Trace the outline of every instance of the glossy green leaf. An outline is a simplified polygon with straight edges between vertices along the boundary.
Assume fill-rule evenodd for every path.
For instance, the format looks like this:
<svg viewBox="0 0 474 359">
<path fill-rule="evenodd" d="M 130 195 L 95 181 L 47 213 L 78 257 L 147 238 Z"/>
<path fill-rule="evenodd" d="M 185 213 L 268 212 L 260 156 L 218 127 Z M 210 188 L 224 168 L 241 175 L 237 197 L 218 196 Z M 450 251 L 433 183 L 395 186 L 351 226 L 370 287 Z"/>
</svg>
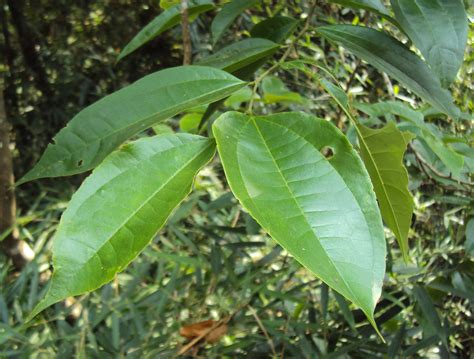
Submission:
<svg viewBox="0 0 474 359">
<path fill-rule="evenodd" d="M 211 25 L 211 32 L 214 44 L 217 43 L 224 33 L 240 14 L 241 14 L 247 9 L 253 6 L 259 2 L 258 0 L 233 0 L 223 6 L 219 13 L 215 17 Z"/>
<path fill-rule="evenodd" d="M 295 30 L 298 24 L 297 20 L 289 17 L 281 16 L 277 16 L 270 18 L 266 19 L 260 22 L 253 27 L 250 32 L 251 36 L 255 38 L 264 38 L 272 41 L 276 43 L 283 43 Z"/>
<path fill-rule="evenodd" d="M 163 70 L 147 76 L 136 82 L 100 100 L 78 113 L 56 136 L 53 144 L 49 145 L 39 162 L 19 183 L 39 178 L 71 175 L 87 171 L 95 167 L 111 152 L 131 136 L 159 122 L 186 110 L 202 104 L 206 104 L 226 97 L 243 87 L 245 83 L 225 72 L 217 69 L 197 66 L 182 66 Z"/>
<path fill-rule="evenodd" d="M 391 0 L 393 10 L 400 25 L 423 55 L 427 62 L 440 79 L 444 86 L 449 85 L 455 78 L 457 73 L 463 62 L 468 33 L 468 21 L 462 0 Z"/>
<path fill-rule="evenodd" d="M 177 4 L 166 9 L 152 21 L 147 25 L 125 46 L 117 58 L 117 62 L 119 61 L 145 44 L 152 40 L 165 31 L 179 24 L 181 20 L 181 5 Z M 188 7 L 189 16 L 191 17 L 207 11 L 211 10 L 215 7 L 212 2 L 208 0 L 190 0 Z"/>
<path fill-rule="evenodd" d="M 31 314 L 30 319 L 47 307 L 67 297 L 81 294 L 97 289 L 114 278 L 115 274 L 123 270 L 144 248 L 152 239 L 163 225 L 173 210 L 189 194 L 195 174 L 213 157 L 215 150 L 214 142 L 203 137 L 185 134 L 148 137 L 125 145 L 111 155 L 99 166 L 92 173 L 73 196 L 61 219 L 53 244 L 53 258 L 54 272 L 49 289 L 45 297 L 35 308 Z"/>
<path fill-rule="evenodd" d="M 215 53 L 195 63 L 198 65 L 214 67 L 233 73 L 243 68 L 255 63 L 259 60 L 267 57 L 273 54 L 279 49 L 279 45 L 267 39 L 253 38 L 248 38 L 232 44 L 223 48 Z"/>
<path fill-rule="evenodd" d="M 353 123 L 358 136 L 361 155 L 372 181 L 383 219 L 396 237 L 405 260 L 408 261 L 408 234 L 413 213 L 414 205 L 412 196 L 408 189 L 408 174 L 403 162 L 403 158 L 408 142 L 413 138 L 409 132 L 400 132 L 392 121 L 383 129 L 370 129 L 357 122 L 350 112 L 348 99 L 342 89 L 322 78 L 321 84 L 336 101 Z"/>
<path fill-rule="evenodd" d="M 361 308 L 375 327 L 373 311 L 380 294 L 385 268 L 385 244 L 381 220 L 370 180 L 361 160 L 344 135 L 334 126 L 328 122 L 302 113 L 283 113 L 270 116 L 254 117 L 235 112 L 228 112 L 219 117 L 213 126 L 213 131 L 229 185 L 243 206 L 269 234 L 304 266 L 334 289 Z M 326 159 L 321 151 L 331 157 Z"/>
<path fill-rule="evenodd" d="M 439 129 L 433 125 L 425 123 L 422 113 L 414 110 L 401 102 L 397 101 L 388 101 L 369 105 L 365 104 L 358 104 L 356 107 L 362 111 L 374 117 L 379 117 L 391 115 L 395 115 L 409 122 L 399 124 L 399 128 L 410 131 L 417 136 L 417 140 L 422 142 L 427 145 L 442 162 L 454 177 L 459 177 L 464 165 L 464 157 L 456 152 L 449 144 L 443 142 L 443 136 Z"/>
<path fill-rule="evenodd" d="M 389 122 L 386 126 L 381 129 L 371 129 L 360 124 L 357 125 L 360 142 L 361 155 L 372 180 L 379 204 L 383 219 L 387 225 L 392 231 L 396 237 L 405 260 L 408 261 L 408 233 L 410 228 L 414 208 L 414 204 L 412 196 L 408 189 L 408 173 L 403 163 L 403 159 L 408 143 L 414 137 L 408 132 L 401 132 L 396 126 L 394 122 Z"/>
<path fill-rule="evenodd" d="M 401 43 L 392 37 L 384 33 L 365 27 L 346 25 L 333 25 L 329 26 L 318 27 L 318 31 L 321 35 L 330 40 L 336 42 L 345 47 L 356 55 L 402 83 L 416 94 L 439 110 L 454 118 L 458 118 L 460 112 L 454 104 L 451 95 L 447 90 L 442 88 L 439 79 L 423 61 L 415 54 L 408 49 Z"/>
</svg>

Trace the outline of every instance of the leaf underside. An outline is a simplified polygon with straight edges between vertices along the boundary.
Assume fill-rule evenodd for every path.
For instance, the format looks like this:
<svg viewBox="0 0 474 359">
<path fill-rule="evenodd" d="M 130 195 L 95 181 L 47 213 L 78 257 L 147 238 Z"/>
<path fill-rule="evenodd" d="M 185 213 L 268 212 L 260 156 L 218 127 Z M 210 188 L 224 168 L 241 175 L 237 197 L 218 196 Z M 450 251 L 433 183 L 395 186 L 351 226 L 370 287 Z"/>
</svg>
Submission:
<svg viewBox="0 0 474 359">
<path fill-rule="evenodd" d="M 219 152 L 230 187 L 243 206 L 269 234 L 304 266 L 329 285 L 361 308 L 373 324 L 373 311 L 380 294 L 385 268 L 385 244 L 382 223 L 369 177 L 360 159 L 344 135 L 328 122 L 302 113 L 285 113 L 263 117 L 253 117 L 234 112 L 229 112 L 220 116 L 213 126 Z M 328 160 L 319 152 L 329 147 L 335 154 Z"/>
<path fill-rule="evenodd" d="M 214 156 L 215 146 L 213 141 L 199 136 L 184 134 L 173 134 L 145 138 L 125 145 L 119 150 L 113 153 L 87 178 L 73 197 L 62 217 L 53 244 L 53 258 L 54 272 L 49 289 L 45 297 L 34 309 L 28 318 L 30 319 L 49 306 L 67 297 L 81 294 L 97 289 L 114 278 L 115 274 L 123 270 L 145 247 L 149 243 L 164 224 L 171 212 L 189 194 L 195 174 Z"/>
</svg>

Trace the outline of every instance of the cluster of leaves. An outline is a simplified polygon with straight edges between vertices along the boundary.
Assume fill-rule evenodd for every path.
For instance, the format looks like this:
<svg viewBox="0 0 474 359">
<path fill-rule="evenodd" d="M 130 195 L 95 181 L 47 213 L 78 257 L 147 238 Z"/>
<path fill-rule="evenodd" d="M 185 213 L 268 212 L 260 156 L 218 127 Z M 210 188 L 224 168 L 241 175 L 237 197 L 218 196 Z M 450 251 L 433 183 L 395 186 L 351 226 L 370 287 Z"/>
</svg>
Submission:
<svg viewBox="0 0 474 359">
<path fill-rule="evenodd" d="M 142 336 L 120 337 L 127 323 L 120 305 L 137 328 L 145 326 L 134 314 L 145 310 L 140 303 L 159 293 L 159 308 L 149 309 L 158 326 L 163 318 L 168 325 L 140 350 L 141 355 L 171 354 L 178 318 L 164 309 L 183 301 L 181 308 L 191 308 L 195 293 L 204 311 L 221 317 L 225 312 L 237 326 L 253 321 L 260 338 L 241 338 L 236 331 L 220 345 L 211 347 L 209 355 L 273 353 L 309 357 L 316 354 L 336 356 L 351 352 L 367 354 L 411 355 L 435 346 L 438 353 L 467 352 L 465 324 L 452 314 L 465 312 L 472 298 L 471 225 L 469 219 L 472 161 L 470 118 L 456 107 L 445 87 L 452 81 L 462 61 L 450 54 L 464 52 L 460 43 L 467 37 L 467 22 L 442 39 L 434 34 L 421 39 L 416 14 L 406 1 L 392 1 L 395 17 L 379 1 L 342 1 L 347 5 L 372 11 L 404 31 L 423 54 L 426 62 L 390 35 L 364 26 L 330 25 L 313 27 L 311 9 L 299 35 L 292 35 L 298 23 L 288 16 L 273 16 L 258 23 L 250 32 L 253 38 L 241 40 L 197 61 L 200 66 L 177 67 L 152 74 L 81 111 L 49 146 L 38 165 L 23 178 L 22 182 L 42 177 L 72 175 L 96 168 L 72 199 L 59 224 L 53 248 L 55 269 L 51 286 L 30 317 L 58 301 L 96 289 L 109 282 L 141 252 L 190 190 L 195 174 L 214 157 L 214 140 L 192 134 L 161 134 L 172 127 L 154 126 L 158 136 L 148 137 L 143 130 L 187 110 L 179 123 L 182 132 L 206 133 L 215 139 L 226 177 L 215 160 L 205 167 L 195 185 L 198 190 L 167 220 L 168 226 L 153 242 L 173 249 L 177 256 L 148 247 L 129 272 L 101 290 L 102 295 L 120 297 L 121 288 L 142 286 L 153 272 L 153 282 L 125 304 L 118 301 L 97 323 L 111 317 L 112 337 L 94 338 L 89 326 L 96 316 L 85 307 L 73 333 L 84 336 L 76 350 L 134 354 Z M 400 101 L 364 101 L 372 87 L 373 70 L 359 63 L 343 90 L 338 82 L 346 75 L 346 65 L 323 39 L 307 35 L 320 35 L 340 45 L 386 73 L 433 106 L 416 109 Z M 119 60 L 180 21 L 179 5 L 172 5 L 125 46 Z M 241 12 L 261 6 L 254 0 L 225 4 L 211 24 L 212 41 L 216 45 Z M 291 109 L 317 112 L 347 130 L 345 135 L 328 121 L 296 111 L 263 116 L 221 110 L 227 107 L 241 110 L 248 103 L 248 108 L 261 114 Z M 276 64 L 258 74 L 251 90 L 244 82 L 276 53 L 289 36 L 288 48 Z M 440 193 L 436 215 L 444 215 L 445 223 L 436 227 L 422 221 L 437 189 Z M 325 283 L 317 280 L 281 253 L 281 248 L 264 246 L 268 240 L 253 218 L 289 253 Z M 433 13 L 456 19 L 465 14 L 460 2 L 452 8 L 440 1 Z M 371 339 L 370 324 L 379 325 L 390 343 L 388 347 Z M 190 15 L 214 9 L 208 1 L 190 1 Z M 394 238 L 389 233 L 387 271 L 384 280 L 386 247 L 380 213 Z M 405 161 L 413 181 L 409 188 L 417 193 L 414 202 L 408 187 L 408 173 L 403 163 L 404 151 L 416 134 Z M 434 302 L 449 295 L 445 316 L 439 317 Z M 230 192 L 222 193 L 226 181 L 246 212 L 236 205 Z M 408 239 L 413 209 L 417 217 L 410 247 Z M 4 337 L 25 340 L 20 331 L 8 330 Z M 395 98 L 408 99 L 387 78 Z M 134 134 L 143 138 L 114 150 Z M 188 250 L 177 249 L 172 240 L 184 242 Z M 442 47 L 434 57 L 428 52 L 434 45 Z M 416 266 L 403 264 L 400 256 L 415 262 Z M 304 90 L 291 91 L 293 81 Z M 354 92 L 354 80 L 364 87 Z M 195 292 L 178 298 L 192 286 Z M 171 276 L 163 269 L 175 265 Z M 453 213 L 443 208 L 456 203 Z M 198 106 L 210 104 L 204 114 Z M 256 236 L 257 242 L 247 242 L 248 236 Z M 381 301 L 374 311 L 384 282 Z M 468 239 L 464 249 L 462 239 L 465 232 Z M 280 78 L 268 74 L 279 70 Z M 351 144 L 360 148 L 360 157 Z M 325 101 L 328 94 L 335 104 Z M 392 241 L 396 238 L 400 253 Z"/>
</svg>

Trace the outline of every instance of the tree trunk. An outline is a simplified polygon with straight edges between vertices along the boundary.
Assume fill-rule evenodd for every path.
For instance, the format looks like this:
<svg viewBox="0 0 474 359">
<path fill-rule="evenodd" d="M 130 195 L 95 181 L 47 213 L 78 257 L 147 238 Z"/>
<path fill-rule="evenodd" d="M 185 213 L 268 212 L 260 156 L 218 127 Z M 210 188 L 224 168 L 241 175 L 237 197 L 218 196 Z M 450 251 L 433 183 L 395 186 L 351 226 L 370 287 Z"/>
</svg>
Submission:
<svg viewBox="0 0 474 359">
<path fill-rule="evenodd" d="M 14 179 L 12 159 L 12 155 L 10 145 L 10 133 L 11 127 L 7 120 L 4 97 L 4 88 L 3 79 L 0 79 L 0 239 L 5 238 L 0 242 L 3 252 L 10 258 L 17 269 L 21 269 L 27 260 L 30 260 L 32 251 L 25 243 L 19 240 L 15 227 L 15 220 L 16 204 L 14 190 Z"/>
</svg>

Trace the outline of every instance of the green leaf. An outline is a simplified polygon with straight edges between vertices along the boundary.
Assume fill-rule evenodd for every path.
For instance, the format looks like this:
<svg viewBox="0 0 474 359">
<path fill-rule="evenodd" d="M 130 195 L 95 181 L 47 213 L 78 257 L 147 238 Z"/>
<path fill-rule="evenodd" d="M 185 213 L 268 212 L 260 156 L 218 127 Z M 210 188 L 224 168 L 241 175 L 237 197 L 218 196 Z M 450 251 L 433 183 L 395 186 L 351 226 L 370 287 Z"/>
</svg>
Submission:
<svg viewBox="0 0 474 359">
<path fill-rule="evenodd" d="M 283 82 L 282 80 L 275 76 L 266 76 L 262 82 L 262 88 L 264 95 L 263 100 L 264 98 L 265 103 L 271 104 L 274 103 L 303 103 L 303 99 L 299 93 L 290 91 Z"/>
<path fill-rule="evenodd" d="M 408 143 L 414 137 L 408 132 L 401 132 L 396 126 L 394 122 L 389 122 L 386 126 L 381 129 L 371 129 L 360 124 L 357 125 L 360 142 L 361 155 L 371 178 L 381 211 L 382 217 L 387 225 L 392 231 L 396 237 L 405 260 L 408 261 L 408 234 L 411 223 L 414 207 L 413 199 L 411 194 L 408 189 L 408 174 L 403 162 L 403 157 Z"/>
<path fill-rule="evenodd" d="M 458 118 L 460 112 L 454 104 L 450 93 L 441 87 L 441 83 L 437 77 L 423 61 L 415 54 L 408 49 L 401 43 L 392 37 L 384 33 L 368 28 L 358 26 L 344 25 L 333 25 L 318 28 L 318 32 L 327 39 L 334 41 L 345 47 L 356 55 L 402 83 L 416 94 L 439 110 L 454 118 Z"/>
<path fill-rule="evenodd" d="M 413 213 L 414 205 L 412 196 L 408 189 L 408 174 L 403 162 L 403 158 L 408 142 L 413 138 L 409 132 L 400 132 L 392 121 L 387 126 L 381 129 L 370 129 L 357 122 L 350 112 L 348 99 L 342 89 L 322 78 L 321 84 L 335 100 L 354 124 L 359 140 L 361 155 L 373 184 L 383 219 L 396 237 L 405 260 L 408 261 L 408 234 Z"/>
<path fill-rule="evenodd" d="M 164 224 L 172 211 L 189 194 L 195 174 L 213 157 L 215 150 L 214 142 L 203 137 L 186 134 L 176 134 L 144 138 L 121 147 L 121 149 L 113 153 L 87 178 L 73 197 L 62 217 L 53 243 L 53 258 L 54 272 L 49 289 L 45 297 L 33 310 L 28 319 L 30 319 L 49 306 L 69 296 L 74 296 L 97 289 L 114 278 L 115 274 L 123 270 L 149 243 Z"/>
<path fill-rule="evenodd" d="M 273 54 L 279 49 L 279 45 L 269 40 L 256 38 L 248 38 L 232 44 L 223 48 L 212 55 L 196 62 L 197 65 L 214 67 L 233 73 L 243 68 L 255 63 L 259 60 L 267 57 Z"/>
<path fill-rule="evenodd" d="M 358 9 L 362 9 L 371 11 L 375 11 L 376 13 L 386 15 L 390 15 L 390 13 L 380 0 L 328 0 L 331 2 Z"/>
<path fill-rule="evenodd" d="M 84 172 L 95 167 L 111 152 L 130 137 L 161 121 L 193 107 L 225 98 L 245 85 L 245 83 L 227 73 L 217 69 L 197 66 L 182 66 L 163 70 L 147 76 L 136 82 L 102 99 L 81 111 L 56 136 L 53 144 L 49 144 L 38 164 L 18 182 L 23 183 L 37 178 L 65 176 Z"/>
<path fill-rule="evenodd" d="M 136 50 L 148 42 L 152 40 L 165 31 L 179 24 L 181 20 L 181 5 L 177 4 L 166 9 L 152 21 L 141 30 L 123 49 L 117 58 L 117 62 Z M 188 6 L 188 12 L 190 17 L 196 16 L 201 13 L 214 9 L 214 6 L 212 2 L 208 0 L 190 0 Z"/>
<path fill-rule="evenodd" d="M 399 117 L 409 122 L 409 124 L 405 123 L 399 124 L 399 128 L 407 130 L 415 134 L 418 140 L 427 145 L 442 162 L 454 177 L 458 178 L 464 166 L 464 157 L 456 152 L 449 144 L 443 142 L 443 134 L 433 125 L 425 123 L 422 113 L 416 111 L 401 102 L 395 101 L 388 101 L 370 105 L 364 104 L 357 104 L 357 108 L 373 117 L 386 117 L 391 114 Z"/>
<path fill-rule="evenodd" d="M 276 43 L 283 43 L 295 30 L 298 24 L 297 20 L 289 17 L 281 16 L 277 16 L 270 18 L 266 19 L 260 22 L 253 27 L 250 32 L 251 36 L 255 38 L 264 38 L 272 41 Z"/>
<path fill-rule="evenodd" d="M 224 5 L 220 11 L 214 19 L 211 25 L 211 32 L 214 44 L 216 44 L 225 32 L 239 15 L 249 8 L 253 6 L 260 1 L 256 0 L 234 0 Z"/>
<path fill-rule="evenodd" d="M 466 226 L 465 233 L 466 238 L 464 248 L 465 246 L 465 250 L 468 255 L 469 256 L 474 257 L 474 218 L 471 218 L 467 224 Z"/>
<path fill-rule="evenodd" d="M 269 234 L 304 266 L 334 289 L 361 308 L 375 327 L 373 312 L 380 294 L 385 268 L 385 244 L 382 223 L 370 180 L 362 162 L 344 135 L 334 126 L 328 122 L 302 113 L 283 113 L 270 116 L 254 117 L 234 112 L 228 112 L 219 117 L 213 126 L 213 131 L 229 185 L 243 206 Z M 327 160 L 320 151 L 334 154 Z"/>
<path fill-rule="evenodd" d="M 202 114 L 196 113 L 188 113 L 181 118 L 179 122 L 179 126 L 181 131 L 185 132 L 192 133 L 196 132 L 202 117 Z"/>
<path fill-rule="evenodd" d="M 463 62 L 468 33 L 468 22 L 463 2 L 459 0 L 390 0 L 395 16 L 402 28 L 420 51 L 432 69 L 438 76 L 445 87 L 455 79 L 457 73 Z"/>
</svg>

